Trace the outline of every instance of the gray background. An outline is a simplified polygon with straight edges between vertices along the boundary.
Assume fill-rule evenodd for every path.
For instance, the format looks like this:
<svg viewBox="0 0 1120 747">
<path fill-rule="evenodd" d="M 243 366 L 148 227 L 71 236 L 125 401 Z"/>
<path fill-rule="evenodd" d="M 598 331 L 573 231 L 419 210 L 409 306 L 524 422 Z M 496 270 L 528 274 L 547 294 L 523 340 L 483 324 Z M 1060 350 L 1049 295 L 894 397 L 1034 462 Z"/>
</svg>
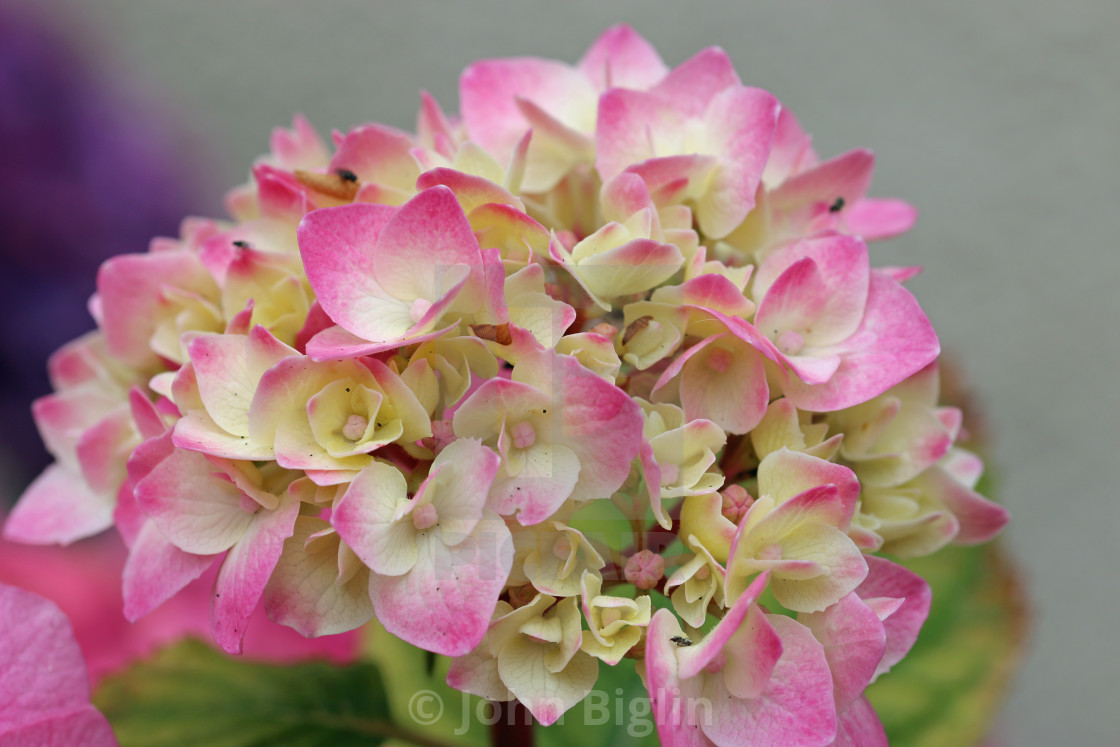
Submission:
<svg viewBox="0 0 1120 747">
<path fill-rule="evenodd" d="M 798 114 L 825 158 L 862 145 L 878 153 L 874 195 L 904 197 L 922 212 L 915 232 L 873 249 L 877 264 L 923 264 L 926 272 L 910 284 L 938 330 L 944 347 L 962 364 L 990 417 L 1003 499 L 1014 513 L 1007 537 L 1025 573 L 1035 613 L 1031 652 L 1001 722 L 1010 745 L 1114 745 L 1120 733 L 1120 581 L 1120 504 L 1117 493 L 1120 399 L 1120 230 L 1120 62 L 1115 37 L 1120 30 L 1120 4 L 1106 0 L 1062 2 L 705 2 L 333 2 L 177 0 L 54 0 L 37 5 L 97 55 L 104 74 L 130 83 L 119 96 L 158 97 L 187 134 L 182 147 L 210 171 L 214 193 L 245 178 L 250 160 L 266 149 L 269 129 L 302 110 L 324 132 L 372 119 L 411 128 L 421 87 L 454 111 L 458 72 L 475 58 L 529 54 L 574 61 L 603 28 L 619 21 L 631 22 L 674 65 L 706 45 L 720 44 L 732 55 L 745 82 L 769 89 Z"/>
</svg>

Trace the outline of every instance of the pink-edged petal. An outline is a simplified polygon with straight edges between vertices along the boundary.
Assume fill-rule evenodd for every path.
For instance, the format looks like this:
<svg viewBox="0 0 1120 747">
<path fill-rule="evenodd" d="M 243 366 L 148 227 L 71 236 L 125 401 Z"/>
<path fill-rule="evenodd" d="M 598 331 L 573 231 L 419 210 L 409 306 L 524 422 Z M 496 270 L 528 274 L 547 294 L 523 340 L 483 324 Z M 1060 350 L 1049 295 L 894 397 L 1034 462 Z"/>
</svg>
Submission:
<svg viewBox="0 0 1120 747">
<path fill-rule="evenodd" d="M 500 160 L 506 161 L 530 126 L 517 104 L 517 97 L 527 98 L 540 106 L 565 125 L 579 131 L 590 131 L 592 122 L 583 120 L 593 115 L 596 92 L 589 79 L 579 71 L 563 63 L 533 57 L 481 60 L 472 64 L 462 74 L 460 80 L 460 107 L 467 136 Z"/>
<path fill-rule="evenodd" d="M 472 285 L 481 286 L 482 257 L 471 227 L 452 190 L 441 184 L 421 192 L 399 208 L 386 225 L 377 242 L 373 272 L 380 286 L 393 297 L 403 299 L 425 299 L 434 303 L 461 281 L 456 266 L 469 267 L 473 278 Z"/>
<path fill-rule="evenodd" d="M 202 335 L 192 340 L 188 348 L 198 385 L 200 396 L 208 414 L 218 426 L 230 434 L 248 435 L 248 410 L 260 378 L 265 371 L 286 357 L 298 355 L 296 351 L 278 340 L 262 326 L 256 325 L 247 336 L 223 334 L 219 335 Z"/>
<path fill-rule="evenodd" d="M 52 714 L 39 721 L 10 729 L 0 725 L 0 747 L 70 747 L 74 745 L 83 745 L 83 747 L 117 747 L 118 743 L 106 718 L 90 704 L 66 714 Z"/>
<path fill-rule="evenodd" d="M 868 241 L 887 239 L 909 231 L 917 221 L 918 210 L 910 204 L 898 199 L 863 198 L 843 211 L 843 221 L 847 231 Z"/>
<path fill-rule="evenodd" d="M 758 481 L 760 494 L 768 494 L 780 503 L 818 486 L 833 485 L 837 488 L 842 513 L 837 518 L 839 528 L 846 529 L 850 521 L 860 492 L 860 484 L 854 472 L 849 468 L 802 452 L 792 451 L 784 447 L 766 456 L 758 467 Z"/>
<path fill-rule="evenodd" d="M 702 734 L 701 727 L 704 720 L 710 718 L 711 708 L 691 709 L 688 695 L 698 695 L 698 682 L 682 683 L 678 672 L 677 645 L 672 639 L 684 635 L 679 623 L 670 610 L 662 608 L 655 613 L 647 630 L 646 645 L 646 655 L 644 661 L 645 681 L 649 695 L 660 742 L 667 747 L 710 747 L 712 743 Z"/>
<path fill-rule="evenodd" d="M 860 697 L 875 676 L 886 648 L 886 636 L 883 624 L 876 612 L 852 592 L 822 612 L 798 615 L 798 621 L 808 626 L 823 647 L 834 679 L 834 693 L 838 712 L 842 712 Z"/>
<path fill-rule="evenodd" d="M 126 463 L 130 452 L 137 442 L 135 429 L 130 408 L 121 407 L 108 414 L 83 432 L 76 445 L 76 453 L 86 484 L 97 494 L 114 496 L 126 477 Z"/>
<path fill-rule="evenodd" d="M 418 556 L 417 533 L 413 522 L 406 517 L 414 503 L 402 503 L 407 497 L 407 485 L 402 474 L 395 468 L 379 462 L 375 462 L 358 473 L 332 512 L 331 522 L 341 538 L 368 567 L 381 574 L 396 576 L 406 573 L 416 564 Z"/>
<path fill-rule="evenodd" d="M 596 131 L 596 168 L 604 182 L 609 181 L 630 167 L 657 156 L 649 127 L 654 127 L 672 130 L 683 122 L 681 114 L 670 105 L 651 94 L 623 89 L 611 89 L 604 93 L 599 100 Z"/>
<path fill-rule="evenodd" d="M 768 618 L 782 642 L 782 655 L 774 667 L 768 685 L 760 697 L 747 700 L 731 699 L 719 678 L 708 677 L 703 693 L 713 704 L 711 719 L 703 725 L 703 732 L 718 745 L 734 745 L 747 744 L 760 747 L 807 747 L 825 744 L 836 736 L 837 721 L 832 692 L 832 679 L 822 647 L 807 628 L 786 616 L 772 615 Z"/>
<path fill-rule="evenodd" d="M 933 465 L 914 480 L 915 484 L 944 506 L 959 520 L 960 528 L 953 541 L 957 544 L 969 545 L 987 542 L 997 535 L 1010 520 L 1010 515 L 1006 508 L 986 498 L 955 479 L 945 470 L 938 465 Z"/>
<path fill-rule="evenodd" d="M 48 599 L 12 586 L 0 585 L 0 627 L 4 632 L 0 639 L 0 745 L 7 747 L 68 747 L 75 744 L 84 747 L 115 747 L 117 743 L 107 721 L 89 702 L 88 673 L 70 623 L 60 609 Z"/>
<path fill-rule="evenodd" d="M 392 340 L 381 342 L 370 342 L 339 326 L 331 326 L 318 333 L 308 341 L 306 347 L 307 355 L 315 362 L 343 360 L 394 350 L 406 344 L 417 344 L 439 337 L 458 327 L 457 322 L 441 329 L 423 334 L 412 336 L 402 340 Z"/>
<path fill-rule="evenodd" d="M 227 553 L 216 579 L 211 614 L 211 628 L 216 642 L 228 653 L 240 653 L 246 628 L 282 552 L 284 541 L 292 535 L 301 503 L 289 494 L 285 492 L 277 509 L 272 511 L 260 510 L 240 540 Z"/>
<path fill-rule="evenodd" d="M 774 330 L 794 330 L 803 335 L 806 346 L 826 346 L 843 341 L 857 330 L 865 313 L 870 282 L 868 249 L 861 239 L 840 235 L 831 235 L 789 245 L 770 255 L 759 269 L 755 278 L 755 293 L 762 296 L 755 324 L 769 335 Z M 790 311 L 798 308 L 804 309 L 800 317 Z"/>
<path fill-rule="evenodd" d="M 609 28 L 600 35 L 577 64 L 578 69 L 589 79 L 598 90 L 617 88 L 647 89 L 661 80 L 668 70 L 653 46 L 628 25 L 622 24 Z"/>
<path fill-rule="evenodd" d="M 680 399 L 687 419 L 692 420 L 700 418 L 711 420 L 728 432 L 734 434 L 747 433 L 757 425 L 764 415 L 769 397 L 769 390 L 762 356 L 746 345 L 736 343 L 732 345 L 717 344 L 706 346 L 695 355 L 692 348 L 683 355 L 690 355 L 682 369 L 680 384 Z M 695 348 L 707 342 L 702 340 Z"/>
<path fill-rule="evenodd" d="M 151 349 L 150 342 L 164 307 L 168 305 L 163 292 L 166 286 L 217 296 L 217 286 L 195 253 L 187 251 L 170 251 L 157 253 L 121 255 L 107 260 L 100 268 L 97 282 L 102 314 L 100 327 L 104 330 L 107 347 L 114 357 L 132 365 L 143 366 L 155 362 L 157 356 Z"/>
<path fill-rule="evenodd" d="M 385 126 L 373 124 L 362 126 L 348 132 L 339 144 L 337 150 L 330 163 L 330 170 L 333 174 L 343 169 L 354 173 L 360 181 L 386 185 L 401 190 L 410 190 L 420 173 L 419 167 L 411 154 L 413 143 L 407 134 Z"/>
<path fill-rule="evenodd" d="M 418 190 L 425 190 L 434 186 L 441 185 L 451 189 L 461 205 L 463 212 L 468 214 L 475 209 L 485 204 L 494 203 L 516 206 L 520 206 L 520 200 L 504 188 L 484 178 L 449 168 L 439 167 L 427 171 L 418 178 L 416 185 Z"/>
<path fill-rule="evenodd" d="M 152 521 L 145 521 L 132 543 L 128 558 L 123 569 L 122 588 L 125 619 L 134 622 L 158 607 L 204 573 L 214 562 L 216 555 L 195 555 L 181 550 L 166 539 Z"/>
<path fill-rule="evenodd" d="M 492 513 L 479 522 L 472 534 L 450 548 L 431 535 L 420 546 L 417 562 L 410 572 L 400 576 L 370 575 L 370 592 L 377 617 L 389 632 L 418 647 L 449 656 L 462 656 L 475 648 L 484 636 L 512 566 L 513 552 L 512 536 L 502 520 Z"/>
<path fill-rule="evenodd" d="M 864 195 L 870 185 L 874 166 L 874 154 L 869 150 L 857 149 L 825 161 L 786 180 L 768 195 L 772 209 L 788 210 L 817 203 L 833 204 L 839 197 L 845 206 L 854 206 Z"/>
<path fill-rule="evenodd" d="M 451 145 L 454 138 L 451 124 L 442 109 L 437 100 L 426 91 L 421 91 L 421 108 L 418 114 L 416 129 L 419 141 L 449 159 L 453 156 Z"/>
<path fill-rule="evenodd" d="M 876 677 L 886 672 L 905 657 L 913 645 L 928 614 L 931 602 L 931 591 L 927 582 L 912 571 L 883 558 L 868 555 L 866 559 L 869 571 L 867 578 L 857 587 L 856 592 L 866 602 L 879 599 L 902 599 L 904 603 L 884 619 L 885 649 L 875 673 Z"/>
<path fill-rule="evenodd" d="M 431 475 L 439 474 L 439 478 L 420 488 L 415 500 L 428 499 L 436 510 L 442 539 L 445 544 L 453 545 L 473 532 L 484 511 L 490 489 L 501 464 L 499 455 L 475 439 L 459 438 L 443 449 L 433 462 Z"/>
<path fill-rule="evenodd" d="M 815 412 L 838 410 L 859 404 L 877 396 L 933 361 L 940 352 L 939 342 L 931 324 L 911 294 L 894 280 L 872 271 L 866 308 L 859 328 L 843 342 L 832 347 L 832 351 L 841 356 L 841 364 L 831 379 L 823 385 L 809 385 L 792 377 L 784 385 L 786 395 L 798 408 Z"/>
<path fill-rule="evenodd" d="M 770 577 L 765 571 L 757 577 L 739 597 L 716 626 L 700 641 L 678 653 L 680 679 L 688 679 L 700 675 L 726 648 L 748 618 L 753 607 L 765 589 Z M 778 644 L 775 652 L 773 639 L 766 631 L 769 627 L 768 623 L 764 625 L 760 623 L 757 631 L 746 631 L 747 639 L 764 643 L 766 651 L 762 653 L 759 663 L 764 668 L 772 668 L 773 662 L 767 665 L 765 659 L 772 654 L 780 655 L 782 647 Z"/>
<path fill-rule="evenodd" d="M 769 153 L 781 105 L 774 96 L 760 89 L 738 86 L 717 94 L 704 117 L 709 127 L 710 148 L 720 156 L 720 166 L 708 188 L 706 195 L 695 203 L 696 218 L 701 230 L 711 238 L 721 238 L 734 230 L 755 206 L 755 198 Z"/>
<path fill-rule="evenodd" d="M 368 336 L 377 326 L 370 329 L 365 316 L 381 306 L 399 315 L 394 304 L 367 299 L 384 299 L 386 294 L 374 279 L 375 248 L 380 234 L 399 208 L 362 203 L 317 210 L 304 217 L 296 231 L 305 268 L 319 304 L 331 319 L 357 335 L 365 335 L 364 339 L 382 339 Z M 405 321 L 397 322 L 406 330 L 411 324 L 405 308 Z"/>
<path fill-rule="evenodd" d="M 717 274 L 704 274 L 693 278 L 678 286 L 658 289 L 654 299 L 660 303 L 670 303 L 700 307 L 734 317 L 748 317 L 755 311 L 755 305 L 745 297 L 741 290 L 728 278 Z"/>
<path fill-rule="evenodd" d="M 629 474 L 631 463 L 639 454 L 644 419 L 637 403 L 619 388 L 583 366 L 574 357 L 557 354 L 551 351 L 539 351 L 524 356 L 514 368 L 513 376 L 515 381 L 547 383 L 559 405 L 561 421 L 557 441 L 573 451 L 579 459 L 581 467 L 579 479 L 571 495 L 571 500 L 582 501 L 608 497 L 621 487 Z"/>
<path fill-rule="evenodd" d="M 238 541 L 254 521 L 254 515 L 242 507 L 242 492 L 230 482 L 214 476 L 215 468 L 206 458 L 196 453 L 176 449 L 134 485 L 136 498 L 167 539 L 184 551 L 201 555 L 216 554 L 229 549 Z"/>
<path fill-rule="evenodd" d="M 779 115 L 771 150 L 762 181 L 769 190 L 775 188 L 791 176 L 811 167 L 817 160 L 811 144 L 811 137 L 806 133 L 793 113 L 787 108 L 783 107 Z"/>
<path fill-rule="evenodd" d="M 741 82 L 732 62 L 724 50 L 717 47 L 708 47 L 675 68 L 651 90 L 657 96 L 666 101 L 674 108 L 690 116 L 697 116 L 705 111 L 714 97 L 729 87 L 739 86 Z"/>
<path fill-rule="evenodd" d="M 298 517 L 292 536 L 285 541 L 283 552 L 265 589 L 264 604 L 269 618 L 278 623 L 289 626 L 304 636 L 313 637 L 336 634 L 352 630 L 366 623 L 374 614 L 369 594 L 369 571 L 364 567 L 343 569 L 349 577 L 340 574 L 340 545 L 338 537 L 326 522 L 312 517 Z"/>
<path fill-rule="evenodd" d="M 99 533 L 112 525 L 114 504 L 112 493 L 108 498 L 91 491 L 84 479 L 58 464 L 52 464 L 27 488 L 4 525 L 3 536 L 8 539 L 31 544 L 69 544 L 73 541 Z"/>
<path fill-rule="evenodd" d="M 840 715 L 836 739 L 827 747 L 888 747 L 888 740 L 883 727 L 873 707 L 865 697 L 861 697 L 854 702 Z"/>
<path fill-rule="evenodd" d="M 730 694 L 740 699 L 750 699 L 759 697 L 766 691 L 774 670 L 783 652 L 782 640 L 759 605 L 752 604 L 746 618 L 727 644 L 723 674 L 724 684 Z"/>
<path fill-rule="evenodd" d="M 572 450 L 560 444 L 537 443 L 525 450 L 523 467 L 517 475 L 509 476 L 500 472 L 493 485 L 489 507 L 501 515 L 516 515 L 518 522 L 525 527 L 536 524 L 552 516 L 572 494 L 581 472 L 580 460 Z"/>
</svg>

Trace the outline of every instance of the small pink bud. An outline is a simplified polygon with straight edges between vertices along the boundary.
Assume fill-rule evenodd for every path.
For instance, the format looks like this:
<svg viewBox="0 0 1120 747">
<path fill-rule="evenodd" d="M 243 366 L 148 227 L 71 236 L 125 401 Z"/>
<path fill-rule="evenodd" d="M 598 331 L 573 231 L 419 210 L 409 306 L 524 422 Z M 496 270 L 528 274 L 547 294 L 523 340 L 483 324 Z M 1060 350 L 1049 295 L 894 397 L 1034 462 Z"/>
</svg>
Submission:
<svg viewBox="0 0 1120 747">
<path fill-rule="evenodd" d="M 438 523 L 438 515 L 435 506 L 429 503 L 417 507 L 412 511 L 413 523 L 418 530 L 424 530 L 430 528 Z"/>
<path fill-rule="evenodd" d="M 357 414 L 351 414 L 343 426 L 342 433 L 347 440 L 354 441 L 360 440 L 364 435 L 368 425 L 367 418 Z"/>
<path fill-rule="evenodd" d="M 648 590 L 656 587 L 664 575 L 665 565 L 664 559 L 659 555 L 648 550 L 642 550 L 627 559 L 624 570 L 624 576 L 627 581 L 642 590 Z"/>
<path fill-rule="evenodd" d="M 535 442 L 535 431 L 531 423 L 523 421 L 513 426 L 511 434 L 515 448 L 523 449 L 531 447 Z"/>
<path fill-rule="evenodd" d="M 722 515 L 735 525 L 739 524 L 754 500 L 744 488 L 738 485 L 731 485 L 721 491 L 722 501 Z"/>
</svg>

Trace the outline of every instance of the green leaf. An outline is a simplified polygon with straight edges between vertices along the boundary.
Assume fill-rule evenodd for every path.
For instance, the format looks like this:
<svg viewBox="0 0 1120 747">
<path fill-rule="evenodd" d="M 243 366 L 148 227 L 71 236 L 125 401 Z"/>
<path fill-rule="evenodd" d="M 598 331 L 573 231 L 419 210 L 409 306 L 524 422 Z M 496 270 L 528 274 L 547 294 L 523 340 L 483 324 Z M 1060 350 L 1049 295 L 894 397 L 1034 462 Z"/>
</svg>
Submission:
<svg viewBox="0 0 1120 747">
<path fill-rule="evenodd" d="M 965 746 L 979 744 L 990 728 L 991 722 L 1022 656 L 1026 619 L 1024 595 L 1012 565 L 997 543 L 979 547 L 947 547 L 930 556 L 902 563 L 922 576 L 930 583 L 934 596 L 930 615 L 909 655 L 868 689 L 868 696 L 880 716 L 892 745 L 911 747 Z"/>
<path fill-rule="evenodd" d="M 379 745 L 391 740 L 393 744 L 443 747 L 453 742 L 435 741 L 413 728 L 394 725 L 390 719 L 385 687 L 377 667 L 369 662 L 340 667 L 323 662 L 285 665 L 258 663 L 225 655 L 193 639 L 175 645 L 107 680 L 97 692 L 93 700 L 110 721 L 122 747 L 273 747 L 339 747 Z"/>
</svg>

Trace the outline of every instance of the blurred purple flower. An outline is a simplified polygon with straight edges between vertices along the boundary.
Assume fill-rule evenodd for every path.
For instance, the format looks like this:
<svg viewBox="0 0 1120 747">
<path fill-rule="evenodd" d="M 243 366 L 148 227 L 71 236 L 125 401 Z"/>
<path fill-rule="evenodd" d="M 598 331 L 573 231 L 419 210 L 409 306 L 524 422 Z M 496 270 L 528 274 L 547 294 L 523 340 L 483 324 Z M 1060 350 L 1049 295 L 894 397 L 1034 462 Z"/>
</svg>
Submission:
<svg viewBox="0 0 1120 747">
<path fill-rule="evenodd" d="M 6 332 L 0 353 L 0 470 L 8 470 L 6 482 L 19 489 L 50 461 L 35 433 L 29 402 L 51 391 L 45 373 L 46 357 L 61 344 L 94 327 L 85 305 L 92 292 L 97 265 L 113 254 L 144 251 L 152 235 L 176 235 L 181 216 L 200 209 L 194 178 L 180 158 L 185 150 L 156 114 L 122 102 L 118 91 L 98 79 L 85 56 L 35 16 L 14 8 L 0 6 L 0 145 L 5 155 L 0 161 L 0 253 L 0 313 Z"/>
</svg>

